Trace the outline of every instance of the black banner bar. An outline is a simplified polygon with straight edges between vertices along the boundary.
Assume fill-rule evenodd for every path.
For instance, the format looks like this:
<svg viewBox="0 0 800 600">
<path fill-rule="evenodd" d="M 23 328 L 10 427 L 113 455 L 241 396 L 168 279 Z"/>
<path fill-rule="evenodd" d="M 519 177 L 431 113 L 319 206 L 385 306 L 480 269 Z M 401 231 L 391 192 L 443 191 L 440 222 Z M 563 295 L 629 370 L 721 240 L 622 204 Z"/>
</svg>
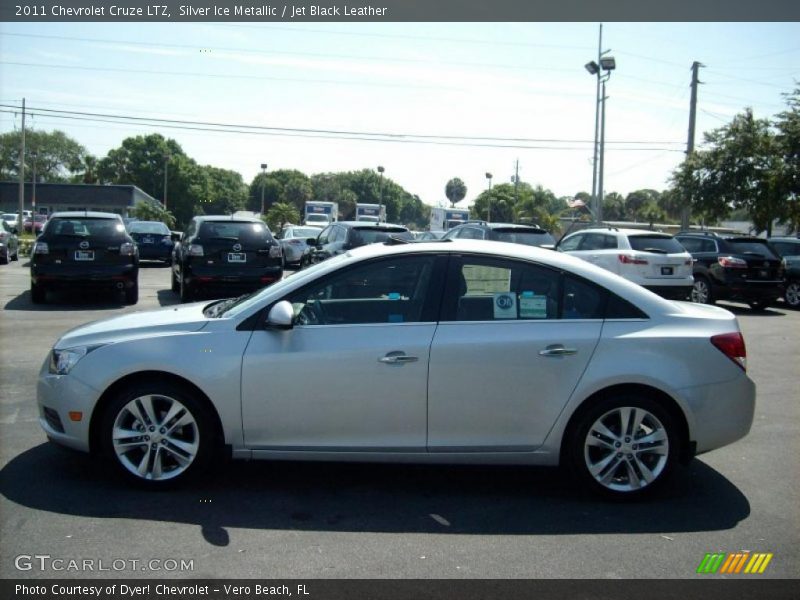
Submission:
<svg viewBox="0 0 800 600">
<path fill-rule="evenodd" d="M 0 580 L 0 599 L 5 600 L 88 600 L 92 599 L 113 600 L 248 600 L 256 598 L 291 598 L 298 600 L 558 600 L 694 600 L 780 600 L 798 598 L 796 581 L 757 579 L 750 577 L 724 580 L 707 578 L 672 580 L 378 580 L 185 580 L 102 580 Z"/>
<path fill-rule="evenodd" d="M 12 0 L 3 2 L 0 8 L 0 21 L 33 22 L 80 22 L 95 21 L 118 22 L 429 22 L 537 22 L 570 21 L 590 22 L 635 21 L 708 21 L 745 21 L 760 22 L 800 20 L 800 3 L 796 0 L 629 0 L 500 0 L 335 0 L 327 2 L 302 0 L 126 0 Z"/>
</svg>

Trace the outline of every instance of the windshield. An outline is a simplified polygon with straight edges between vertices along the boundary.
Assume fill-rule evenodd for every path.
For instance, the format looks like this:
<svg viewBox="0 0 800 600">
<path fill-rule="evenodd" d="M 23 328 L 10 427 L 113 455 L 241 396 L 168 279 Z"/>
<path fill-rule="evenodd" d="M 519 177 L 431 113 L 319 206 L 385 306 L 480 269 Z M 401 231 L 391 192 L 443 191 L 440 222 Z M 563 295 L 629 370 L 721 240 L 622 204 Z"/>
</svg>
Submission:
<svg viewBox="0 0 800 600">
<path fill-rule="evenodd" d="M 328 223 L 328 216 L 324 214 L 310 214 L 306 216 L 306 222 L 311 222 Z"/>
<path fill-rule="evenodd" d="M 406 240 L 413 240 L 413 234 L 408 230 L 401 228 L 386 229 L 373 227 L 368 228 L 356 228 L 354 231 L 354 243 L 365 245 L 385 241 L 390 237 Z"/>
<path fill-rule="evenodd" d="M 769 259 L 778 259 L 766 242 L 754 240 L 742 240 L 730 239 L 729 241 L 735 253 L 757 255 Z"/>
<path fill-rule="evenodd" d="M 147 234 L 170 235 L 170 231 L 164 223 L 158 222 L 148 222 L 136 221 L 138 222 L 133 222 L 128 225 L 128 229 L 129 233 L 142 233 Z"/>
<path fill-rule="evenodd" d="M 283 239 L 298 238 L 304 238 L 317 237 L 322 229 L 313 227 L 296 227 L 291 229 L 287 229 Z"/>
<path fill-rule="evenodd" d="M 678 241 L 671 237 L 658 235 L 630 235 L 628 237 L 632 250 L 668 254 L 682 254 L 687 251 Z"/>
</svg>

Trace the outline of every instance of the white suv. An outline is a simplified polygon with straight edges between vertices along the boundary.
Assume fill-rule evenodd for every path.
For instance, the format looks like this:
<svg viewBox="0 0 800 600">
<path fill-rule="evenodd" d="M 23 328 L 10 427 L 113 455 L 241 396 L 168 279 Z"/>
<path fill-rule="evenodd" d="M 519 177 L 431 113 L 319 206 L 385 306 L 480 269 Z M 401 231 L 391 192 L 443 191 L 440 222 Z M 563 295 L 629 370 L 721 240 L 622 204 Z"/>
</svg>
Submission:
<svg viewBox="0 0 800 600">
<path fill-rule="evenodd" d="M 626 278 L 666 298 L 684 300 L 689 298 L 693 287 L 693 258 L 675 238 L 668 234 L 644 230 L 607 228 L 583 230 L 566 236 L 559 241 L 557 250 L 578 257 Z"/>
</svg>

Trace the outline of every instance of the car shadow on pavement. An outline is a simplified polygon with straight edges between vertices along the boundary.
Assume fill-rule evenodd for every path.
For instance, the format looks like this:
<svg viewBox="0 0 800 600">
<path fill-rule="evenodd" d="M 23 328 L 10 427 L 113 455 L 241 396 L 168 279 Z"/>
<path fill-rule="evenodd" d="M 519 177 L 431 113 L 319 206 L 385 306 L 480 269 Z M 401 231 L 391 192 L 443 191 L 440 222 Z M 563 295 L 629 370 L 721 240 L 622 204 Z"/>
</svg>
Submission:
<svg viewBox="0 0 800 600">
<path fill-rule="evenodd" d="M 95 459 L 45 443 L 16 456 L 0 472 L 0 491 L 8 500 L 31 509 L 92 518 L 121 518 L 196 524 L 206 542 L 220 547 L 229 544 L 228 528 L 307 531 L 514 535 L 554 535 L 714 531 L 731 529 L 750 515 L 750 504 L 740 490 L 714 469 L 699 460 L 679 469 L 661 496 L 635 503 L 611 503 L 583 494 L 564 479 L 557 470 L 551 468 L 276 462 L 231 462 L 196 483 L 165 492 L 153 492 L 134 487 L 112 474 Z"/>
<path fill-rule="evenodd" d="M 30 291 L 26 290 L 5 304 L 4 310 L 35 311 L 51 311 L 55 310 L 64 311 L 81 311 L 89 309 L 95 310 L 120 308 L 125 306 L 122 293 L 115 291 L 94 291 L 88 292 L 84 290 L 76 291 L 67 291 L 47 292 L 47 302 L 43 304 L 36 304 L 32 302 Z"/>
<path fill-rule="evenodd" d="M 731 312 L 737 316 L 773 317 L 785 317 L 786 315 L 785 311 L 790 309 L 784 305 L 778 306 L 771 306 L 763 310 L 754 310 L 745 305 L 741 305 L 724 303 L 716 303 L 718 307 L 723 308 Z"/>
<path fill-rule="evenodd" d="M 159 289 L 156 293 L 158 304 L 161 307 L 177 305 L 181 304 L 180 298 L 178 294 L 174 292 L 170 289 Z"/>
</svg>

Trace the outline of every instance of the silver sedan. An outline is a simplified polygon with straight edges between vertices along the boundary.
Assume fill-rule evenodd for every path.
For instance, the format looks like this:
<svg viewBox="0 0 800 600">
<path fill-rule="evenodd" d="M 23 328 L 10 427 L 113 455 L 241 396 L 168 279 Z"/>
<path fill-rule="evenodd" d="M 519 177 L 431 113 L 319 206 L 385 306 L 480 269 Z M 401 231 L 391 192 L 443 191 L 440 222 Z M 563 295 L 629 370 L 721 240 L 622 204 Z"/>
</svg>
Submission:
<svg viewBox="0 0 800 600">
<path fill-rule="evenodd" d="M 668 301 L 612 273 L 575 258 L 539 248 L 491 242 L 455 241 L 438 243 L 366 246 L 325 261 L 245 298 L 200 303 L 122 316 L 85 325 L 61 336 L 39 374 L 38 395 L 41 425 L 51 440 L 73 448 L 106 456 L 131 480 L 157 488 L 207 471 L 214 458 L 227 449 L 234 458 L 563 465 L 587 488 L 611 497 L 634 497 L 659 489 L 677 463 L 736 441 L 748 433 L 754 416 L 755 386 L 746 374 L 746 348 L 735 316 L 722 308 Z"/>
<path fill-rule="evenodd" d="M 296 266 L 300 266 L 304 254 L 310 253 L 310 248 L 307 243 L 308 238 L 316 238 L 322 230 L 322 227 L 308 226 L 299 226 L 291 225 L 283 228 L 278 238 L 284 253 L 284 260 L 286 265 Z"/>
</svg>

